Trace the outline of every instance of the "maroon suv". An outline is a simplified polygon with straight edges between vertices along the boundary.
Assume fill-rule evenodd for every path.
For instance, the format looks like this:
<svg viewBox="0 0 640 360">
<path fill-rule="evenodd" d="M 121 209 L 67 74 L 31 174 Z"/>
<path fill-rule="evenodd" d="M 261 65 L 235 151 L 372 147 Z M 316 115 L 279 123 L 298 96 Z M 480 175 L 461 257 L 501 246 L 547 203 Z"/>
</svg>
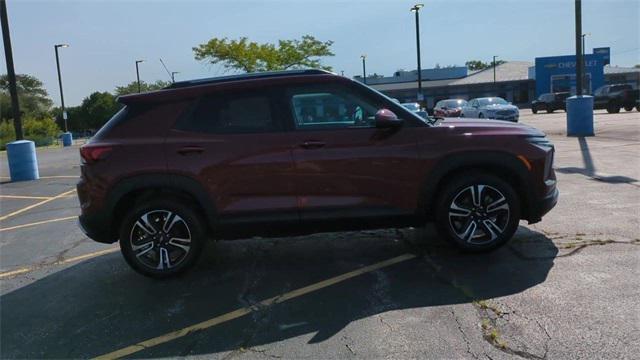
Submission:
<svg viewBox="0 0 640 360">
<path fill-rule="evenodd" d="M 123 256 L 132 267 L 145 275 L 161 277 L 179 273 L 194 264 L 207 238 L 223 239 L 387 227 L 419 226 L 435 220 L 442 235 L 467 252 L 494 249 L 512 237 L 521 218 L 535 223 L 556 204 L 558 193 L 552 164 L 554 149 L 543 133 L 531 127 L 500 121 L 446 120 L 423 119 L 378 92 L 357 82 L 318 69 L 233 76 L 176 83 L 160 91 L 119 97 L 124 106 L 81 150 L 82 176 L 77 188 L 82 210 L 79 223 L 90 238 L 110 244 L 119 240 Z"/>
</svg>

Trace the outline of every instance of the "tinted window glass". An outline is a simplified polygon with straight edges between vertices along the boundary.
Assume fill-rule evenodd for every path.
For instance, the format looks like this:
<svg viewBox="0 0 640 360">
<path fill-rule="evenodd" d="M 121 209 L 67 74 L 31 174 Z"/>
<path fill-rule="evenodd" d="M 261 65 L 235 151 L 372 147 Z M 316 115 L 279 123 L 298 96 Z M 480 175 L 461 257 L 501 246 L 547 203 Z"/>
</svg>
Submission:
<svg viewBox="0 0 640 360">
<path fill-rule="evenodd" d="M 239 97 L 235 96 L 231 97 L 211 96 L 207 96 L 200 99 L 196 104 L 192 112 L 176 125 L 177 129 L 189 131 L 208 133 L 245 133 L 266 132 L 276 130 L 276 125 L 273 120 L 270 100 L 267 95 L 257 94 Z"/>
<path fill-rule="evenodd" d="M 294 121 L 297 129 L 323 129 L 357 127 L 371 127 L 375 126 L 374 116 L 377 111 L 377 107 L 354 94 L 340 89 L 325 89 L 318 91 L 303 89 L 290 91 L 290 98 Z"/>
</svg>

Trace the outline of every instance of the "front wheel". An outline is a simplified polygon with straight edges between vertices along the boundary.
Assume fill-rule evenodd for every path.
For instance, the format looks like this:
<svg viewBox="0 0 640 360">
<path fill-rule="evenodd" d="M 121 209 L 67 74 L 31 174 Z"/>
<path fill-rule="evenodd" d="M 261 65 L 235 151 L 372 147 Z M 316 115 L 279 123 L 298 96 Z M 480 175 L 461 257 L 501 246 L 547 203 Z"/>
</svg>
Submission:
<svg viewBox="0 0 640 360">
<path fill-rule="evenodd" d="M 516 231 L 520 217 L 520 208 L 518 196 L 511 185 L 495 176 L 478 172 L 462 174 L 444 188 L 436 206 L 436 223 L 440 234 L 464 251 L 477 252 L 492 250 L 502 245 L 510 239 Z"/>
<path fill-rule="evenodd" d="M 626 106 L 624 107 L 625 111 L 629 112 L 633 110 L 633 106 Z"/>
<path fill-rule="evenodd" d="M 536 107 L 532 107 L 532 112 L 533 114 L 537 114 L 538 111 Z"/>
<path fill-rule="evenodd" d="M 127 213 L 121 225 L 120 232 L 120 248 L 125 259 L 132 268 L 141 274 L 152 277 L 161 278 L 177 275 L 194 265 L 201 252 L 205 239 L 205 225 L 200 216 L 191 207 L 177 199 L 163 198 L 165 199 L 151 199 L 140 204 Z"/>
</svg>

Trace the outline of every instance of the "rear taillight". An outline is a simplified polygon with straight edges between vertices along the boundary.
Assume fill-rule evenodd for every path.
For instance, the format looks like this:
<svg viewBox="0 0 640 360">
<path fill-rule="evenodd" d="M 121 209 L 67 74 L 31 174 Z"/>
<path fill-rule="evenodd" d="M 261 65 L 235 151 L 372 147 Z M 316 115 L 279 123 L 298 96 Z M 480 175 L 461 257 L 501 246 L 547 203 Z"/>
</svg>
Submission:
<svg viewBox="0 0 640 360">
<path fill-rule="evenodd" d="M 112 146 L 98 145 L 94 145 L 88 144 L 80 147 L 80 153 L 83 163 L 90 164 L 105 159 L 109 155 L 112 150 Z"/>
</svg>

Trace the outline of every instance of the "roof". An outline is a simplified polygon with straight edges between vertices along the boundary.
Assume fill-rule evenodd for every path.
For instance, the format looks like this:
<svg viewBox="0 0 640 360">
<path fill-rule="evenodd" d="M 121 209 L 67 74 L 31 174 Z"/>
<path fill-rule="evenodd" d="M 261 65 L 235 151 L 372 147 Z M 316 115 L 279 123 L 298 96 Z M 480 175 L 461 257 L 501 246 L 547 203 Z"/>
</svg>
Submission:
<svg viewBox="0 0 640 360">
<path fill-rule="evenodd" d="M 292 70 L 294 71 L 271 72 L 254 73 L 179 82 L 160 90 L 148 92 L 125 95 L 118 97 L 117 101 L 124 104 L 138 103 L 142 102 L 147 103 L 162 101 L 170 101 L 188 98 L 194 98 L 215 91 L 231 91 L 250 88 L 263 88 L 275 85 L 288 84 L 304 84 L 310 81 L 317 83 L 341 81 L 350 82 L 351 80 L 324 70 Z M 309 79 L 313 76 L 313 80 Z"/>
<path fill-rule="evenodd" d="M 267 78 L 294 76 L 307 75 L 330 74 L 334 74 L 328 71 L 317 69 L 303 69 L 299 70 L 275 71 L 247 73 L 225 76 L 190 80 L 175 82 L 164 89 L 171 89 L 217 83 L 245 80 Z"/>
<path fill-rule="evenodd" d="M 427 81 L 423 80 L 422 83 L 423 88 L 430 88 L 446 86 L 452 86 L 478 84 L 485 83 L 493 83 L 493 67 L 482 70 L 473 72 L 464 78 Z M 522 61 L 510 61 L 496 66 L 496 82 L 515 81 L 529 80 L 529 68 L 534 65 L 532 62 Z M 413 89 L 417 88 L 417 81 L 409 81 L 411 82 L 398 83 L 376 84 L 368 84 L 380 91 L 388 90 L 394 90 Z"/>
<path fill-rule="evenodd" d="M 496 82 L 520 81 L 529 79 L 528 72 L 529 67 L 535 65 L 531 62 L 523 61 L 509 61 L 495 67 Z M 453 81 L 449 84 L 453 86 L 458 85 L 464 85 L 486 83 L 490 83 L 494 82 L 493 74 L 494 74 L 493 67 L 489 67 L 489 68 L 476 72 L 464 78 Z"/>
<path fill-rule="evenodd" d="M 640 75 L 640 68 L 628 67 L 624 67 L 612 66 L 608 65 L 604 67 L 604 73 L 607 74 L 615 74 L 634 73 L 639 73 Z"/>
</svg>

